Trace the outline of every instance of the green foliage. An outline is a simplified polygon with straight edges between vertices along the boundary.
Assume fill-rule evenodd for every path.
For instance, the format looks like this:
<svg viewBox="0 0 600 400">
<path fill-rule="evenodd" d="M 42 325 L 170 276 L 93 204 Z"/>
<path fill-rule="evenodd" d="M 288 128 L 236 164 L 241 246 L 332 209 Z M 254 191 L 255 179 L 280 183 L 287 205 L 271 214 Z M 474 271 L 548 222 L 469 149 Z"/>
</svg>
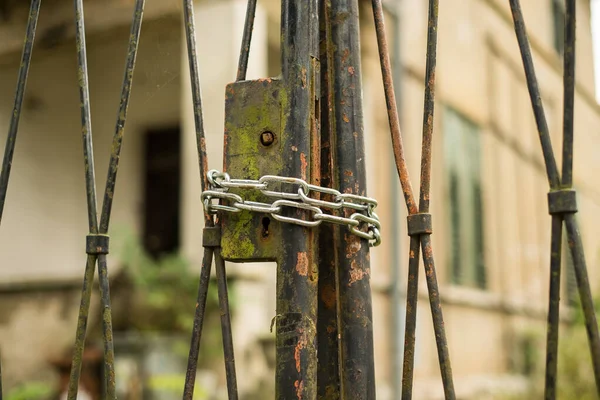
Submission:
<svg viewBox="0 0 600 400">
<path fill-rule="evenodd" d="M 32 382 L 20 386 L 16 388 L 9 392 L 5 398 L 7 400 L 40 400 L 47 399 L 51 395 L 53 388 L 49 385 L 45 383 L 39 382 Z"/>
<path fill-rule="evenodd" d="M 155 259 L 146 252 L 136 236 L 125 230 L 122 230 L 112 237 L 117 256 L 132 284 L 135 300 L 135 309 L 130 317 L 131 327 L 136 330 L 148 333 L 168 333 L 183 334 L 187 338 L 192 329 L 198 288 L 200 266 L 193 266 L 189 260 L 180 254 L 172 254 Z M 222 356 L 222 344 L 220 334 L 220 316 L 217 287 L 215 282 L 211 282 L 208 293 L 202 339 L 200 364 L 210 363 L 217 357 Z M 187 356 L 189 345 L 187 340 L 177 347 L 177 352 Z M 230 307 L 235 306 L 234 287 L 230 287 Z"/>
</svg>

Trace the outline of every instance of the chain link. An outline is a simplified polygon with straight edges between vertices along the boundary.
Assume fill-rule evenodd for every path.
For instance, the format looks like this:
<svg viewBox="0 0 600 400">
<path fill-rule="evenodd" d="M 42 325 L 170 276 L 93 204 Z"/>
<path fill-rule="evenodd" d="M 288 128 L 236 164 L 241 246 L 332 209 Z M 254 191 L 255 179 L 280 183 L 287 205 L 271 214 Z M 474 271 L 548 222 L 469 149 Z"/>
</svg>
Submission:
<svg viewBox="0 0 600 400">
<path fill-rule="evenodd" d="M 257 180 L 239 179 L 232 179 L 227 173 L 214 170 L 207 172 L 207 177 L 211 187 L 202 193 L 202 199 L 206 212 L 214 214 L 220 211 L 236 213 L 246 211 L 270 214 L 276 220 L 306 227 L 317 227 L 323 222 L 346 226 L 351 233 L 369 241 L 370 246 L 378 246 L 381 242 L 380 230 L 381 226 L 378 216 L 374 211 L 378 203 L 374 198 L 342 193 L 337 190 L 309 184 L 305 181 L 297 178 L 266 175 Z M 228 191 L 232 189 L 255 190 L 261 192 L 264 196 L 275 199 L 271 204 L 245 200 L 239 195 Z M 355 211 L 349 218 L 325 213 L 322 209 L 335 210 L 349 209 Z M 305 219 L 282 215 L 285 209 L 302 210 Z M 310 193 L 328 196 L 332 201 L 317 199 L 310 197 Z"/>
</svg>

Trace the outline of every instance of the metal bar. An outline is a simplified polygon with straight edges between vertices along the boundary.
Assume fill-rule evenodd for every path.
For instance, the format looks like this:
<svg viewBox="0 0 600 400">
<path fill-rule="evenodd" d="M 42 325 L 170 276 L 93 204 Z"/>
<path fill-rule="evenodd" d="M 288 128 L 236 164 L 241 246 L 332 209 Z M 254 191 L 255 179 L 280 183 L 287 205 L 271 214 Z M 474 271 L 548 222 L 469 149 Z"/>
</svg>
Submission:
<svg viewBox="0 0 600 400">
<path fill-rule="evenodd" d="M 124 134 L 135 64 L 139 45 L 139 41 L 142 23 L 145 0 L 136 0 L 134 9 L 126 60 L 126 64 L 122 86 L 115 131 L 112 145 L 101 213 L 99 230 L 101 234 L 106 234 L 108 231 L 113 201 L 120 156 Z"/>
<path fill-rule="evenodd" d="M 278 261 L 277 271 L 276 396 L 278 400 L 298 398 L 306 400 L 316 399 L 317 387 L 317 356 L 316 339 L 318 284 L 317 273 L 317 235 L 306 228 L 289 224 L 280 224 L 282 248 Z M 281 36 L 282 76 L 286 91 L 282 106 L 285 120 L 281 122 L 285 129 L 286 145 L 297 149 L 283 167 L 282 171 L 288 176 L 309 180 L 321 171 L 314 171 L 315 155 L 311 153 L 315 133 L 318 78 L 319 49 L 318 0 L 282 0 Z"/>
<path fill-rule="evenodd" d="M 98 234 L 98 228 L 97 201 L 96 195 L 95 176 L 93 146 L 91 119 L 88 76 L 85 31 L 84 21 L 83 0 L 74 0 L 76 32 L 76 42 L 78 58 L 78 78 L 81 107 L 81 116 L 83 147 L 85 170 L 88 218 L 89 230 L 91 234 Z"/>
<path fill-rule="evenodd" d="M 116 389 L 114 365 L 114 346 L 113 339 L 112 316 L 107 262 L 105 253 L 98 256 L 98 271 L 100 292 L 102 312 L 102 320 L 104 344 L 104 372 L 106 380 L 106 386 L 105 399 L 116 399 Z"/>
<path fill-rule="evenodd" d="M 337 268 L 339 264 L 337 251 L 319 251 L 319 288 L 317 334 L 317 340 L 319 360 L 317 371 L 317 398 L 321 400 L 337 400 L 341 397 L 340 388 L 338 325 L 338 283 Z M 334 187 L 334 181 L 335 139 L 334 118 L 333 77 L 332 64 L 333 48 L 331 40 L 331 0 L 320 0 L 320 12 L 319 16 L 320 28 L 320 40 L 321 90 L 320 103 L 321 125 L 321 187 Z M 319 249 L 326 249 L 337 246 L 340 242 L 339 231 L 334 229 L 332 225 L 323 225 L 319 232 Z"/>
<path fill-rule="evenodd" d="M 384 89 L 387 107 L 388 119 L 391 135 L 393 152 L 395 157 L 396 165 L 408 211 L 411 215 L 418 212 L 417 204 L 415 200 L 409 173 L 406 162 L 401 134 L 400 124 L 395 92 L 394 89 L 393 76 L 385 28 L 382 0 L 372 0 L 372 4 L 382 75 Z"/>
<path fill-rule="evenodd" d="M 192 94 L 194 113 L 194 117 L 198 155 L 199 159 L 199 168 L 201 180 L 201 191 L 205 190 L 210 186 L 207 179 L 208 165 L 208 159 L 206 151 L 206 143 L 203 117 L 202 100 L 196 44 L 195 29 L 194 4 L 194 0 L 183 0 L 184 27 L 185 27 L 189 66 Z M 212 216 L 204 212 L 205 226 L 213 226 L 214 224 Z"/>
<path fill-rule="evenodd" d="M 534 66 L 522 12 L 519 0 L 509 0 L 513 18 L 515 31 L 517 38 L 527 80 L 528 89 L 534 113 L 541 144 L 549 183 L 551 188 L 556 189 L 560 186 L 560 180 L 557 166 L 553 151 L 548 127 Z"/>
<path fill-rule="evenodd" d="M 425 270 L 426 279 L 428 288 L 430 305 L 432 314 L 438 354 L 438 358 L 444 389 L 445 399 L 452 400 L 456 398 L 453 381 L 451 365 L 443 318 L 441 302 L 439 292 L 431 242 L 431 235 L 427 234 L 421 236 L 421 245 Z"/>
<path fill-rule="evenodd" d="M 402 400 L 408 400 L 412 399 L 412 395 L 413 383 L 416 334 L 417 305 L 418 299 L 419 266 L 420 246 L 420 237 L 415 235 L 410 237 L 410 246 L 406 301 L 406 314 L 402 377 Z"/>
<path fill-rule="evenodd" d="M 238 400 L 238 395 L 237 380 L 235 366 L 235 361 L 233 343 L 233 336 L 230 315 L 230 310 L 226 277 L 225 264 L 220 252 L 220 248 L 216 248 L 214 253 L 218 290 L 219 303 L 220 307 L 222 335 L 227 383 L 228 398 L 231 400 Z"/>
<path fill-rule="evenodd" d="M 75 4 L 79 69 L 79 78 L 82 113 L 82 123 L 84 139 L 84 154 L 86 165 L 86 183 L 88 194 L 88 216 L 90 223 L 90 233 L 99 233 L 106 234 L 108 230 L 120 155 L 135 63 L 138 47 L 145 0 L 136 0 L 133 16 L 123 84 L 107 178 L 99 230 L 96 206 L 95 181 L 89 102 L 89 87 L 88 83 L 83 6 L 81 0 L 76 0 Z M 69 384 L 68 399 L 75 400 L 77 396 L 89 312 L 90 300 L 94 277 L 94 266 L 98 261 L 98 268 L 101 298 L 104 344 L 104 355 L 107 398 L 116 399 L 116 389 L 114 369 L 114 352 L 108 271 L 106 255 L 89 255 L 87 260 L 78 321 L 75 346 Z"/>
<path fill-rule="evenodd" d="M 361 195 L 366 195 L 366 176 L 362 98 L 361 65 L 359 37 L 359 9 L 357 0 L 332 0 L 332 40 L 335 51 L 333 59 L 334 81 L 334 106 L 336 134 L 336 179 L 340 192 Z M 337 247 L 339 264 L 339 292 L 340 314 L 341 359 L 340 363 L 342 395 L 342 399 L 376 399 L 375 384 L 373 341 L 372 306 L 370 278 L 369 247 L 358 238 L 336 227 L 342 240 Z"/>
<path fill-rule="evenodd" d="M 236 81 L 241 81 L 246 79 L 247 70 L 253 30 L 257 3 L 257 0 L 248 0 L 244 30 L 240 52 L 238 66 Z"/>
<path fill-rule="evenodd" d="M 564 93 L 563 132 L 562 182 L 562 187 L 571 187 L 573 179 L 572 173 L 573 169 L 573 150 L 574 128 L 574 102 L 575 90 L 576 32 L 576 0 L 566 0 L 565 33 L 564 62 L 564 74 L 563 79 Z"/>
<path fill-rule="evenodd" d="M 556 399 L 557 360 L 558 356 L 559 322 L 560 293 L 561 281 L 561 259 L 562 237 L 562 224 L 563 220 L 561 216 L 555 215 L 552 218 L 551 249 L 550 278 L 550 289 L 548 319 L 547 334 L 546 362 L 545 383 L 545 400 L 552 400 Z"/>
<path fill-rule="evenodd" d="M 77 400 L 78 387 L 81 371 L 86 334 L 89 312 L 91 296 L 94 279 L 95 268 L 97 257 L 94 255 L 88 255 L 85 269 L 79 313 L 78 314 L 78 319 L 74 349 L 69 382 L 67 400 Z"/>
<path fill-rule="evenodd" d="M 420 213 L 429 213 L 430 190 L 431 170 L 431 151 L 433 132 L 435 97 L 435 76 L 437 48 L 438 8 L 439 0 L 429 0 L 429 7 L 428 25 L 427 42 L 424 103 L 423 122 L 422 148 L 421 159 L 420 193 L 419 210 Z"/>
<path fill-rule="evenodd" d="M 2 170 L 0 174 L 0 223 L 1 223 L 8 187 L 9 180 L 15 148 L 19 122 L 30 64 L 41 3 L 41 0 L 32 0 L 30 8 L 26 31 L 26 34 L 18 77 L 16 92 L 7 138 L 2 166 Z"/>
<path fill-rule="evenodd" d="M 192 400 L 193 396 L 196 376 L 200 342 L 206 309 L 206 304 L 210 279 L 210 275 L 214 252 L 213 248 L 205 247 L 201 273 L 200 275 L 198 292 L 189 353 L 184 391 L 183 396 L 183 400 Z"/>
<path fill-rule="evenodd" d="M 598 394 L 600 395 L 600 339 L 597 320 L 587 272 L 587 267 L 581 237 L 576 219 L 574 214 L 565 214 L 565 222 L 569 246 L 572 256 L 582 309 L 584 314 L 587 333 L 594 372 L 595 381 Z"/>
</svg>

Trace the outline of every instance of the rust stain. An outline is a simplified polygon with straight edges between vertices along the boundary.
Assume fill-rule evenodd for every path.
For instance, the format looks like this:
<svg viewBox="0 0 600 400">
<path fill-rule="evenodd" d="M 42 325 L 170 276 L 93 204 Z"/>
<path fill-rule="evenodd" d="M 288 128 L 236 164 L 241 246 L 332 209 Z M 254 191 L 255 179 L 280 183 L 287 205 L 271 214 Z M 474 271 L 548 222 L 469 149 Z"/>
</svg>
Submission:
<svg viewBox="0 0 600 400">
<path fill-rule="evenodd" d="M 296 380 L 295 383 L 296 391 L 296 395 L 299 400 L 301 400 L 303 396 L 302 394 L 303 390 L 303 381 L 300 380 Z"/>
<path fill-rule="evenodd" d="M 355 71 L 354 67 L 353 66 L 349 66 L 351 67 L 348 67 L 348 72 L 351 74 L 349 75 L 354 75 Z"/>
<path fill-rule="evenodd" d="M 360 250 L 362 246 L 361 243 L 360 238 L 357 237 L 353 235 L 345 235 L 347 246 L 347 251 L 346 258 L 353 258 Z"/>
<path fill-rule="evenodd" d="M 303 67 L 301 70 L 301 76 L 302 84 L 302 88 L 306 88 L 307 86 L 307 72 L 306 68 Z"/>
<path fill-rule="evenodd" d="M 330 326 L 332 325 L 328 326 L 327 327 L 327 332 L 330 334 L 335 332 L 336 330 L 335 326 Z"/>
<path fill-rule="evenodd" d="M 410 256 L 409 256 L 411 259 L 415 257 L 415 255 L 414 251 L 411 250 L 410 252 Z"/>
<path fill-rule="evenodd" d="M 301 369 L 301 353 L 302 349 L 306 348 L 307 344 L 307 338 L 302 328 L 299 328 L 299 333 L 300 333 L 298 342 L 296 346 L 295 347 L 294 356 L 296 368 L 298 373 L 300 373 Z"/>
<path fill-rule="evenodd" d="M 321 299 L 324 304 L 326 308 L 331 309 L 335 307 L 336 301 L 336 293 L 335 288 L 331 285 L 325 285 L 321 290 Z"/>
<path fill-rule="evenodd" d="M 355 283 L 370 275 L 370 268 L 362 269 L 361 268 L 358 264 L 356 260 L 353 260 L 351 263 L 350 276 L 350 280 L 348 286 L 350 286 Z"/>
<path fill-rule="evenodd" d="M 297 259 L 296 270 L 300 276 L 308 276 L 308 272 L 309 262 L 306 252 L 298 252 L 297 255 Z"/>
<path fill-rule="evenodd" d="M 345 114 L 343 114 L 343 120 L 348 123 L 350 121 L 347 115 Z"/>
<path fill-rule="evenodd" d="M 298 148 L 296 146 L 292 145 L 291 148 L 292 151 L 297 152 L 298 150 Z"/>
<path fill-rule="evenodd" d="M 300 152 L 301 168 L 301 178 L 304 180 L 308 179 L 307 178 L 307 172 L 306 174 L 308 163 L 306 159 L 306 155 L 302 152 L 301 154 Z"/>
<path fill-rule="evenodd" d="M 345 175 L 350 177 L 353 176 L 353 172 L 350 170 L 345 170 L 344 172 L 344 176 Z"/>
</svg>

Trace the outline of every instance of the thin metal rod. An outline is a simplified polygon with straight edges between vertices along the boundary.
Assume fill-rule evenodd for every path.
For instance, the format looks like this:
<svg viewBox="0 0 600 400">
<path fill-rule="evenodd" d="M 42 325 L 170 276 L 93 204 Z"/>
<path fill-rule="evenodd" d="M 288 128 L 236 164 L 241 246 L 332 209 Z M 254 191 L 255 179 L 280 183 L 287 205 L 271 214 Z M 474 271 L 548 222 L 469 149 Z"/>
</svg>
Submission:
<svg viewBox="0 0 600 400">
<path fill-rule="evenodd" d="M 600 339 L 593 298 L 591 292 L 586 263 L 580 232 L 574 214 L 565 214 L 565 222 L 569 246 L 572 256 L 580 299 L 585 321 L 593 367 L 597 391 L 600 396 Z"/>
<path fill-rule="evenodd" d="M 254 25 L 257 2 L 257 0 L 248 0 L 244 30 L 240 52 L 238 66 L 236 81 L 242 81 L 246 79 L 252 36 Z"/>
<path fill-rule="evenodd" d="M 393 76 L 385 28 L 384 15 L 382 0 L 372 0 L 372 5 L 382 73 L 382 77 L 387 107 L 388 120 L 391 133 L 392 145 L 396 166 L 408 211 L 411 215 L 418 212 L 417 204 L 415 200 L 409 173 L 406 162 L 402 138 L 401 134 L 400 123 L 393 81 Z"/>
<path fill-rule="evenodd" d="M 114 365 L 114 348 L 113 339 L 112 316 L 107 261 L 105 253 L 98 256 L 98 271 L 102 313 L 102 321 L 104 345 L 104 371 L 106 382 L 106 399 L 116 399 L 116 387 Z"/>
<path fill-rule="evenodd" d="M 438 17 L 438 8 L 439 0 L 429 0 L 429 7 L 427 43 L 426 61 L 425 88 L 423 122 L 423 132 L 421 162 L 420 193 L 419 213 L 429 213 L 431 169 L 432 157 L 431 149 L 432 145 L 435 98 L 435 76 L 436 62 Z"/>
<path fill-rule="evenodd" d="M 125 131 L 125 127 L 136 59 L 139 45 L 139 41 L 142 24 L 145 0 L 136 0 L 133 16 L 127 53 L 126 63 L 116 124 L 111 151 L 100 220 L 99 232 L 105 235 L 108 231 L 113 201 L 122 144 Z"/>
<path fill-rule="evenodd" d="M 556 394 L 557 364 L 558 352 L 560 299 L 561 273 L 562 224 L 563 218 L 558 215 L 553 215 L 552 220 L 551 243 L 550 278 L 550 289 L 547 334 L 546 361 L 545 384 L 545 400 L 556 400 Z"/>
<path fill-rule="evenodd" d="M 32 0 L 27 24 L 25 40 L 18 77 L 17 85 L 13 108 L 9 127 L 0 177 L 0 223 L 1 223 L 8 187 L 9 180 L 15 148 L 19 122 L 30 64 L 41 2 L 41 0 Z"/>
<path fill-rule="evenodd" d="M 450 400 L 455 400 L 455 394 L 451 365 L 442 311 L 441 301 L 440 297 L 434 261 L 430 235 L 426 234 L 421 236 L 421 245 L 425 270 L 426 281 L 428 286 L 429 298 L 432 315 L 437 347 L 439 364 L 444 388 L 445 399 Z"/>
<path fill-rule="evenodd" d="M 571 187 L 573 179 L 573 151 L 574 129 L 574 98 L 575 94 L 576 32 L 576 0 L 566 0 L 565 33 L 564 60 L 564 74 L 563 78 L 564 92 L 563 133 L 562 181 L 562 187 Z"/>
<path fill-rule="evenodd" d="M 84 18 L 83 0 L 74 0 L 76 32 L 76 42 L 78 57 L 78 78 L 81 107 L 81 118 L 83 146 L 85 169 L 85 176 L 87 196 L 87 205 L 89 230 L 91 234 L 98 234 L 98 228 L 97 201 L 96 194 L 94 159 L 92 133 L 89 88 Z"/>
<path fill-rule="evenodd" d="M 519 0 L 509 0 L 513 18 L 515 31 L 517 38 L 527 80 L 528 88 L 543 152 L 549 184 L 552 189 L 558 189 L 560 184 L 560 180 L 557 166 L 552 147 L 547 121 L 545 115 L 542 101 L 534 66 L 523 16 Z"/>
<path fill-rule="evenodd" d="M 201 272 L 200 277 L 196 306 L 189 352 L 186 377 L 183 396 L 183 400 L 192 400 L 193 398 L 199 352 L 199 348 L 206 309 L 206 304 L 210 280 L 210 276 L 214 252 L 213 248 L 205 247 Z"/>
<path fill-rule="evenodd" d="M 77 329 L 69 382 L 67 400 L 77 400 L 78 386 L 80 377 L 83 358 L 83 352 L 85 344 L 86 334 L 94 276 L 97 257 L 94 255 L 88 255 L 85 269 L 80 306 L 78 317 Z"/>
<path fill-rule="evenodd" d="M 199 168 L 201 179 L 201 190 L 203 191 L 209 187 L 207 176 L 208 168 L 208 159 L 206 149 L 206 143 L 203 114 L 201 89 L 197 56 L 195 29 L 194 4 L 194 0 L 183 0 L 184 27 L 185 27 L 189 66 L 192 94 L 194 113 L 194 117 L 198 155 L 199 159 Z M 212 216 L 205 212 L 204 214 L 205 220 L 205 226 L 212 226 L 214 225 Z"/>
<path fill-rule="evenodd" d="M 221 255 L 221 251 L 218 247 L 215 251 L 215 265 L 217 281 L 221 320 L 222 335 L 224 354 L 228 396 L 229 400 L 238 400 L 238 395 L 237 380 L 235 366 L 235 361 L 233 343 L 233 336 L 231 322 L 227 283 L 225 267 L 225 263 Z"/>
<path fill-rule="evenodd" d="M 413 385 L 416 332 L 417 306 L 418 298 L 419 265 L 420 251 L 420 236 L 411 236 L 410 241 L 410 246 L 406 302 L 406 315 L 404 345 L 402 377 L 402 400 L 408 400 L 412 399 L 412 391 Z"/>
</svg>

